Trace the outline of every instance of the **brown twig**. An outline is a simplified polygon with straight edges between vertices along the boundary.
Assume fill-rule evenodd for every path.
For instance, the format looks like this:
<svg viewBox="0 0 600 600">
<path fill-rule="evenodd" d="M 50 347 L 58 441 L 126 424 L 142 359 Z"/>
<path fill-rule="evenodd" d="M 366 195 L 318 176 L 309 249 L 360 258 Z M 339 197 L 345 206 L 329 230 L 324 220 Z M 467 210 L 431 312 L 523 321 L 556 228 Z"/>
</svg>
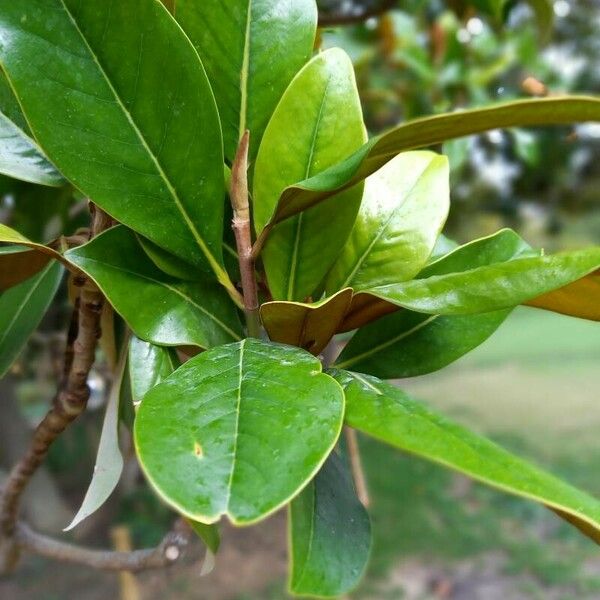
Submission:
<svg viewBox="0 0 600 600">
<path fill-rule="evenodd" d="M 324 13 L 320 13 L 318 23 L 319 27 L 331 27 L 355 24 L 363 22 L 373 17 L 377 17 L 390 10 L 396 5 L 396 0 L 383 0 L 380 4 L 369 9 L 363 10 L 357 13 L 334 13 L 328 14 Z"/>
<path fill-rule="evenodd" d="M 171 566 L 183 556 L 190 541 L 190 533 L 189 528 L 183 520 L 178 520 L 173 530 L 168 533 L 157 547 L 127 552 L 92 549 L 57 540 L 33 531 L 29 526 L 20 522 L 16 524 L 14 535 L 16 543 L 22 548 L 38 555 L 54 560 L 82 565 L 103 570 L 126 571 L 134 572 Z"/>
<path fill-rule="evenodd" d="M 367 508 L 370 504 L 370 499 L 366 479 L 362 465 L 358 443 L 357 435 L 355 430 L 345 425 L 344 431 L 348 454 L 350 462 L 351 471 L 353 476 L 357 496 L 361 503 Z"/>
<path fill-rule="evenodd" d="M 68 340 L 65 357 L 65 375 L 60 383 L 51 408 L 35 431 L 28 450 L 12 470 L 7 479 L 0 502 L 0 533 L 3 549 L 3 568 L 7 570 L 14 568 L 18 559 L 18 548 L 15 547 L 14 538 L 22 495 L 31 478 L 46 457 L 51 446 L 58 437 L 74 419 L 81 414 L 85 408 L 90 393 L 87 383 L 88 376 L 95 359 L 95 352 L 100 333 L 99 321 L 103 303 L 103 296 L 92 282 L 83 276 L 77 276 L 74 282 L 80 290 L 76 325 L 72 322 L 70 330 L 71 337 L 77 334 L 72 344 Z M 92 219 L 91 238 L 110 226 L 111 220 L 104 212 L 91 205 Z"/>
<path fill-rule="evenodd" d="M 239 262 L 245 311 L 249 337 L 260 337 L 260 325 L 258 295 L 252 248 L 251 220 L 250 215 L 247 172 L 248 164 L 249 131 L 246 131 L 240 141 L 232 169 L 230 195 L 234 214 L 232 223 L 232 227 L 235 235 Z"/>
</svg>

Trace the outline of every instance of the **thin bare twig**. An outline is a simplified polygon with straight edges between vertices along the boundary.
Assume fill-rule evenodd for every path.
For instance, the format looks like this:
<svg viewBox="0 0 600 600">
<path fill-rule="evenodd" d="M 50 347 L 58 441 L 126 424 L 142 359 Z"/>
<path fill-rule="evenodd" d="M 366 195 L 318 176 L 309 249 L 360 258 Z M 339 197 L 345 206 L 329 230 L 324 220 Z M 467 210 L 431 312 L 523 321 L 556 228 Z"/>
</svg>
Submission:
<svg viewBox="0 0 600 600">
<path fill-rule="evenodd" d="M 54 539 L 34 531 L 26 524 L 20 522 L 15 525 L 14 537 L 17 544 L 22 548 L 38 555 L 54 560 L 88 566 L 95 569 L 134 572 L 171 566 L 183 556 L 190 541 L 191 532 L 183 520 L 178 520 L 173 530 L 168 533 L 157 547 L 148 549 L 136 550 L 129 552 L 101 550 L 88 548 Z"/>
<path fill-rule="evenodd" d="M 356 431 L 345 425 L 344 430 L 348 454 L 350 462 L 351 471 L 353 476 L 357 496 L 361 503 L 367 508 L 370 504 L 370 499 L 366 479 L 362 465 L 360 453 Z"/>
<path fill-rule="evenodd" d="M 331 27 L 356 24 L 366 21 L 370 18 L 377 17 L 390 10 L 396 5 L 396 0 L 382 0 L 382 2 L 377 6 L 354 13 L 353 12 L 343 13 L 319 13 L 319 27 Z"/>
<path fill-rule="evenodd" d="M 73 420 L 84 411 L 90 393 L 87 383 L 88 376 L 95 359 L 95 352 L 100 333 L 99 321 L 103 303 L 103 296 L 92 282 L 83 276 L 77 276 L 74 282 L 80 289 L 76 323 L 71 323 L 70 334 L 65 353 L 65 373 L 54 398 L 52 407 L 36 429 L 28 450 L 12 470 L 7 479 L 0 502 L 0 535 L 2 539 L 2 566 L 4 570 L 10 570 L 15 567 L 18 560 L 18 549 L 15 545 L 14 537 L 22 496 L 31 478 L 46 457 L 51 446 Z M 111 220 L 104 212 L 91 205 L 92 219 L 91 238 L 110 226 Z"/>
<path fill-rule="evenodd" d="M 252 241 L 247 172 L 248 164 L 249 131 L 246 131 L 240 141 L 232 169 L 230 196 L 234 214 L 232 223 L 232 227 L 235 235 L 239 262 L 248 334 L 251 337 L 260 337 L 260 326 L 258 292 L 252 250 Z"/>
</svg>

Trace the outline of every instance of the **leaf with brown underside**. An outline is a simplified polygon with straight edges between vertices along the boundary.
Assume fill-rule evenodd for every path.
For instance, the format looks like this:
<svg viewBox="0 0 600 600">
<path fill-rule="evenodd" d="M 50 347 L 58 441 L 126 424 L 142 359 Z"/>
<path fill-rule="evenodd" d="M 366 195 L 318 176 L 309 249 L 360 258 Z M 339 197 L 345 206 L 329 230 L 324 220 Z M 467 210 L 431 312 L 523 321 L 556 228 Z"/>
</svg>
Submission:
<svg viewBox="0 0 600 600">
<path fill-rule="evenodd" d="M 0 223 L 0 244 L 4 243 L 12 245 L 0 247 L 0 293 L 28 279 L 45 268 L 53 258 L 63 263 L 68 267 L 72 267 L 60 253 L 45 245 L 33 242 L 13 229 Z"/>
<path fill-rule="evenodd" d="M 327 345 L 342 323 L 352 301 L 352 288 L 347 288 L 320 302 L 310 304 L 280 301 L 266 303 L 261 306 L 261 316 L 264 326 L 272 341 L 300 347 L 317 356 Z"/>
<path fill-rule="evenodd" d="M 600 269 L 590 275 L 574 282 L 564 287 L 545 294 L 526 303 L 526 305 L 555 312 L 566 315 L 594 321 L 600 321 Z"/>
</svg>

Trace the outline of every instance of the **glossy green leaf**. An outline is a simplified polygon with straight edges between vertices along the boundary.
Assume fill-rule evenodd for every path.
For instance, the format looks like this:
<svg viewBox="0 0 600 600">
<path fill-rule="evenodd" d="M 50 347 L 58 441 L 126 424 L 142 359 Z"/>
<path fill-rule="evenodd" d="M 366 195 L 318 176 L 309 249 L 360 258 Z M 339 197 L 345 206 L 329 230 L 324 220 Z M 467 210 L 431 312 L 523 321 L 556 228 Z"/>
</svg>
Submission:
<svg viewBox="0 0 600 600">
<path fill-rule="evenodd" d="M 43 269 L 51 260 L 55 259 L 68 265 L 68 263 L 60 253 L 47 246 L 33 242 L 13 229 L 0 223 L 0 243 L 12 244 L 8 246 L 0 246 L 0 292 L 5 290 L 29 278 Z"/>
<path fill-rule="evenodd" d="M 216 105 L 205 72 L 192 45 L 165 8 L 154 0 L 122 0 L 114 3 L 103 0 L 24 0 L 5 3 L 0 12 L 0 63 L 16 93 L 36 139 L 64 175 L 108 213 L 171 252 L 208 273 L 211 268 L 226 286 L 228 279 L 222 267 L 221 241 L 223 222 L 223 158 L 220 128 Z"/>
<path fill-rule="evenodd" d="M 134 233 L 123 226 L 117 226 L 97 237 L 89 243 L 66 252 L 66 257 L 94 280 L 115 309 L 123 318 L 138 337 L 158 345 L 193 345 L 206 348 L 240 339 L 242 331 L 236 309 L 222 288 L 211 282 L 188 282 L 174 279 L 157 268 L 140 246 Z"/>
<path fill-rule="evenodd" d="M 509 315 L 511 309 L 496 312 L 462 316 L 445 316 L 424 314 L 406 310 L 401 310 L 383 317 L 359 330 L 346 347 L 336 363 L 339 368 L 358 370 L 385 379 L 392 379 L 418 376 L 436 371 L 454 362 L 481 344 L 493 334 Z"/>
<path fill-rule="evenodd" d="M 118 484 L 123 470 L 124 463 L 119 444 L 119 421 L 121 390 L 127 362 L 127 351 L 123 350 L 116 368 L 115 375 L 107 402 L 98 450 L 95 464 L 91 481 L 80 508 L 71 522 L 63 531 L 68 531 L 74 528 L 85 519 L 98 510 L 108 499 Z"/>
<path fill-rule="evenodd" d="M 327 278 L 326 289 L 329 294 L 346 287 L 352 287 L 356 292 L 377 286 L 411 279 L 423 268 L 431 254 L 448 214 L 450 200 L 449 183 L 449 170 L 447 158 L 430 152 L 410 152 L 397 156 L 380 170 L 367 179 L 360 210 L 350 236 Z"/>
<path fill-rule="evenodd" d="M 289 218 L 356 184 L 378 170 L 400 152 L 434 145 L 452 139 L 479 133 L 492 129 L 520 126 L 535 126 L 594 121 L 600 121 L 600 98 L 581 96 L 554 96 L 546 98 L 530 99 L 437 115 L 409 121 L 383 134 L 372 139 L 352 156 L 315 176 L 307 177 L 284 190 L 270 219 L 270 226 Z"/>
<path fill-rule="evenodd" d="M 438 370 L 453 362 L 479 345 L 495 332 L 509 314 L 510 310 L 463 316 L 447 316 L 423 314 L 407 310 L 399 310 L 361 328 L 345 347 L 336 364 L 340 368 L 356 370 L 387 379 L 417 376 Z M 427 266 L 416 278 L 466 271 L 474 268 L 511 260 L 521 256 L 531 255 L 534 251 L 512 230 L 504 229 L 490 236 L 479 239 L 457 248 Z M 350 317 L 356 322 L 360 315 L 351 313 Z M 380 310 L 379 304 L 370 311 Z"/>
<path fill-rule="evenodd" d="M 196 272 L 196 269 L 189 263 L 164 250 L 159 246 L 138 234 L 137 240 L 144 251 L 153 263 L 161 270 L 165 273 L 175 278 L 185 280 L 197 280 L 199 275 L 203 278 L 201 273 Z"/>
<path fill-rule="evenodd" d="M 14 93 L 4 73 L 0 69 L 0 112 L 1 112 L 30 138 L 32 137 L 31 132 Z"/>
<path fill-rule="evenodd" d="M 38 146 L 36 142 L 23 131 L 5 115 L 0 112 L 0 174 L 24 181 L 49 186 L 62 186 L 66 181 L 49 161 Z"/>
<path fill-rule="evenodd" d="M 285 93 L 266 129 L 256 163 L 254 185 L 254 215 L 257 234 L 261 231 L 272 215 L 281 192 L 290 184 L 320 172 L 354 151 L 365 141 L 365 135 L 362 114 L 351 61 L 342 50 L 334 48 L 320 54 L 311 60 L 294 79 Z M 275 300 L 304 301 L 319 285 L 347 239 L 359 209 L 362 191 L 360 186 L 347 191 L 325 205 L 318 207 L 280 225 L 271 232 L 262 255 L 271 292 Z"/>
<path fill-rule="evenodd" d="M 587 249 L 546 256 L 518 258 L 512 261 L 475 268 L 468 271 L 427 277 L 393 285 L 382 286 L 369 291 L 373 295 L 399 306 L 420 312 L 432 314 L 460 315 L 490 312 L 513 307 L 576 281 L 597 270 L 600 266 L 600 246 Z"/>
<path fill-rule="evenodd" d="M 220 536 L 218 526 L 214 524 L 207 524 L 187 519 L 188 522 L 193 530 L 202 540 L 210 551 L 214 554 L 216 554 L 220 545 Z"/>
<path fill-rule="evenodd" d="M 554 510 L 596 541 L 600 543 L 600 501 L 549 474 L 537 467 L 511 454 L 492 442 L 433 412 L 420 402 L 413 400 L 398 388 L 373 377 L 342 371 L 334 371 L 333 375 L 344 388 L 346 396 L 346 421 L 353 427 L 402 450 L 438 463 L 506 492 L 542 503 Z"/>
<path fill-rule="evenodd" d="M 150 483 L 164 500 L 187 517 L 206 523 L 213 523 L 226 514 L 235 524 L 249 524 L 267 516 L 289 501 L 316 473 L 335 444 L 341 429 L 344 401 L 340 387 L 330 376 L 321 373 L 321 364 L 315 357 L 297 348 L 248 339 L 213 349 L 194 357 L 146 395 L 138 411 L 135 426 L 135 442 L 141 465 Z"/>
<path fill-rule="evenodd" d="M 195 46 L 206 69 L 216 97 L 222 123 L 226 158 L 233 160 L 240 137 L 247 128 L 250 132 L 250 159 L 254 158 L 264 131 L 276 105 L 294 76 L 311 56 L 314 43 L 318 9 L 314 0 L 229 0 L 176 0 L 176 18 Z"/>
<path fill-rule="evenodd" d="M 128 365 L 132 399 L 134 406 L 138 406 L 147 392 L 176 370 L 180 363 L 174 349 L 156 345 L 144 341 L 132 335 L 129 347 L 129 356 Z"/>
<path fill-rule="evenodd" d="M 310 304 L 279 301 L 264 303 L 261 307 L 260 312 L 263 325 L 272 341 L 300 347 L 316 355 L 324 349 L 338 330 L 350 306 L 353 294 L 351 288 L 347 288 L 334 295 L 319 302 Z"/>
<path fill-rule="evenodd" d="M 323 597 L 336 597 L 348 592 L 357 585 L 365 569 L 369 556 L 371 541 L 370 523 L 368 513 L 357 498 L 350 473 L 341 458 L 334 451 L 315 478 L 290 505 L 289 516 L 290 577 L 289 584 L 290 591 L 296 594 Z"/>
<path fill-rule="evenodd" d="M 460 272 L 524 256 L 537 256 L 540 252 L 534 251 L 513 230 L 503 229 L 490 236 L 479 239 L 454 249 L 434 259 L 418 274 L 417 279 L 438 275 Z M 353 296 L 351 305 L 339 329 L 340 332 L 349 331 L 360 328 L 375 320 L 397 311 L 399 307 L 392 304 L 384 299 L 373 296 L 369 293 L 359 292 Z M 442 241 L 443 247 L 447 246 L 446 241 Z M 390 331 L 390 335 L 394 336 L 396 332 Z M 436 328 L 441 327 L 438 321 Z M 437 252 L 441 252 L 441 244 Z"/>
<path fill-rule="evenodd" d="M 0 294 L 0 378 L 6 373 L 23 348 L 27 340 L 39 324 L 51 303 L 57 291 L 62 276 L 63 270 L 60 264 L 53 261 L 35 276 Z"/>
</svg>

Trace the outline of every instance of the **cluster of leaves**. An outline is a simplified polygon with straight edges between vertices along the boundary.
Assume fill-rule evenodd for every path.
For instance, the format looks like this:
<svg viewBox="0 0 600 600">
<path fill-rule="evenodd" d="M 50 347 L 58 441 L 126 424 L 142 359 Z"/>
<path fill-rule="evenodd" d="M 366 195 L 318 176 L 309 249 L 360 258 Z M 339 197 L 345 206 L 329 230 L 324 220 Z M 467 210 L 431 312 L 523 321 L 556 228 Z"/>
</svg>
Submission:
<svg viewBox="0 0 600 600">
<path fill-rule="evenodd" d="M 6 94 L 0 172 L 48 187 L 68 181 L 114 218 L 116 225 L 89 242 L 66 251 L 61 243 L 41 245 L 5 226 L 0 226 L 0 252 L 1 319 L 7 321 L 0 342 L 0 363 L 4 372 L 44 312 L 58 284 L 62 268 L 82 271 L 96 283 L 133 335 L 119 360 L 115 389 L 108 404 L 96 474 L 73 526 L 96 509 L 117 485 L 122 465 L 116 432 L 125 389 L 136 411 L 132 426 L 139 463 L 158 496 L 188 519 L 214 552 L 218 546 L 217 522 L 224 515 L 237 525 L 253 524 L 289 504 L 291 590 L 300 595 L 339 596 L 357 584 L 368 558 L 371 537 L 367 513 L 356 496 L 339 438 L 343 423 L 405 451 L 442 464 L 502 490 L 543 503 L 596 540 L 600 540 L 600 502 L 426 408 L 384 380 L 427 374 L 455 361 L 489 337 L 516 306 L 524 303 L 598 321 L 600 247 L 553 255 L 534 250 L 510 229 L 459 247 L 441 234 L 449 211 L 449 171 L 446 157 L 417 149 L 493 128 L 600 120 L 600 100 L 590 97 L 558 97 L 524 101 L 409 121 L 368 141 L 351 61 L 340 48 L 313 54 L 318 11 L 314 1 L 254 0 L 177 0 L 174 15 L 157 0 L 89 1 L 25 0 L 0 7 L 0 62 L 15 97 Z M 260 255 L 255 274 L 262 291 L 260 315 L 268 340 L 248 338 L 241 321 L 240 277 L 226 221 L 229 170 L 241 135 L 249 129 L 253 223 Z M 324 367 L 318 356 L 336 335 L 356 331 L 335 364 Z M 179 349 L 203 351 L 179 367 Z"/>
</svg>

